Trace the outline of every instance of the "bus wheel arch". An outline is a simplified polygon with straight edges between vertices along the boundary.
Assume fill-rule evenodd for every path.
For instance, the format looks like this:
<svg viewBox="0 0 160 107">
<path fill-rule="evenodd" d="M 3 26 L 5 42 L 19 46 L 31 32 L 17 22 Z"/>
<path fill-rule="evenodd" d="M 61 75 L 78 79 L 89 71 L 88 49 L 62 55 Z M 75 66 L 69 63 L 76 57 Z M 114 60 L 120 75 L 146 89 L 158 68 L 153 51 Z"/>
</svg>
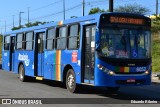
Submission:
<svg viewBox="0 0 160 107">
<path fill-rule="evenodd" d="M 66 80 L 66 76 L 69 69 L 73 69 L 71 65 L 67 64 L 64 68 L 63 73 L 63 80 L 62 80 L 65 84 Z"/>
<path fill-rule="evenodd" d="M 63 82 L 65 83 L 66 87 L 69 91 L 69 92 L 73 93 L 76 92 L 76 78 L 74 70 L 71 65 L 66 65 L 64 69 L 63 76 Z"/>
<path fill-rule="evenodd" d="M 18 66 L 18 72 L 20 81 L 25 82 L 26 81 L 25 70 L 23 62 L 20 62 Z"/>
</svg>

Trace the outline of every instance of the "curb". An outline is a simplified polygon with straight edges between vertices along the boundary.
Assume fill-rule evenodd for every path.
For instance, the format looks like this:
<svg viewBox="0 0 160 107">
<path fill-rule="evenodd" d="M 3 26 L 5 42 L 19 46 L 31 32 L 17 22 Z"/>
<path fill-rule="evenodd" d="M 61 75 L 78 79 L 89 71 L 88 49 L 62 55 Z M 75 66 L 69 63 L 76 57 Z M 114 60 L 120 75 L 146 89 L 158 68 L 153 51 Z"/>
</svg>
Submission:
<svg viewBox="0 0 160 107">
<path fill-rule="evenodd" d="M 160 83 L 160 73 L 155 73 L 153 74 L 152 75 L 152 82 L 153 84 L 157 84 Z"/>
</svg>

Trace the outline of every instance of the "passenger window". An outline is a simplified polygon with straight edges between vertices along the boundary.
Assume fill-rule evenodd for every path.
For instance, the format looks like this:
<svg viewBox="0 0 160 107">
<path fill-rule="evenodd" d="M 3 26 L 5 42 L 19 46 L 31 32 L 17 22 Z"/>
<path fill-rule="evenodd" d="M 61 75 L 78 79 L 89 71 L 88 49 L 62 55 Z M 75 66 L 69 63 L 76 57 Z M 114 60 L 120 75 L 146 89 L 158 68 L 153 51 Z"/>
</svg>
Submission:
<svg viewBox="0 0 160 107">
<path fill-rule="evenodd" d="M 66 48 L 66 44 L 67 38 L 66 40 L 67 31 L 67 27 L 63 27 L 59 28 L 59 33 L 57 39 L 56 37 L 57 41 L 57 49 L 65 49 Z"/>
<path fill-rule="evenodd" d="M 16 49 L 23 49 L 23 42 L 24 44 L 23 38 L 23 34 L 17 34 L 17 40 Z"/>
<path fill-rule="evenodd" d="M 47 33 L 46 40 L 46 49 L 50 50 L 54 49 L 55 39 L 55 29 L 49 29 Z"/>
<path fill-rule="evenodd" d="M 26 50 L 33 50 L 34 38 L 33 32 L 30 32 L 26 33 Z"/>
<path fill-rule="evenodd" d="M 69 41 L 68 45 L 68 49 L 77 49 L 79 46 L 79 25 L 77 24 L 73 25 L 71 25 L 69 31 L 69 38 L 68 43 Z"/>
<path fill-rule="evenodd" d="M 10 36 L 8 35 L 4 37 L 4 50 L 9 50 L 10 42 Z"/>
</svg>

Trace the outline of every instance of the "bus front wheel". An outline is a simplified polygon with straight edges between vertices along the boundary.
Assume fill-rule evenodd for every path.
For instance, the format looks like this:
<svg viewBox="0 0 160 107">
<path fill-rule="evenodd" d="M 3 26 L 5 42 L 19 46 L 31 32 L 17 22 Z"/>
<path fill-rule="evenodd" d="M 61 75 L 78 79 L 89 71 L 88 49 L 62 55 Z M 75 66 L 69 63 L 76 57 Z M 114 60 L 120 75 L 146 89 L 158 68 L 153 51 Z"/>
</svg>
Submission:
<svg viewBox="0 0 160 107">
<path fill-rule="evenodd" d="M 25 82 L 26 81 L 25 70 L 23 65 L 22 63 L 19 67 L 19 77 L 20 81 Z"/>
<path fill-rule="evenodd" d="M 73 69 L 69 69 L 66 76 L 66 86 L 68 90 L 72 93 L 74 93 L 76 90 L 76 80 L 75 75 Z"/>
</svg>

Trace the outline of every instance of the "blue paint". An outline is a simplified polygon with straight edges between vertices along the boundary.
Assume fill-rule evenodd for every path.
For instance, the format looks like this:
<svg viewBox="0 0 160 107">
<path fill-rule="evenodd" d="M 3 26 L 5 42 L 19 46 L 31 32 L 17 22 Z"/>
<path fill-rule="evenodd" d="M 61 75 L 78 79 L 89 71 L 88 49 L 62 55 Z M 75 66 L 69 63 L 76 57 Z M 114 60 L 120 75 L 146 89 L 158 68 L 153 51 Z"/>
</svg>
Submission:
<svg viewBox="0 0 160 107">
<path fill-rule="evenodd" d="M 100 60 L 100 59 L 97 54 L 97 50 L 98 50 L 100 44 L 99 43 L 100 35 L 99 30 L 100 16 L 103 14 L 93 14 L 95 15 L 86 16 L 78 18 L 75 18 L 64 21 L 63 25 L 69 25 L 77 23 L 79 23 L 81 29 L 80 30 L 80 44 L 78 49 L 72 50 L 66 50 L 68 49 L 61 50 L 61 78 L 66 75 L 63 75 L 65 67 L 70 65 L 73 69 L 75 73 L 76 77 L 76 83 L 80 84 L 85 82 L 87 83 L 91 83 L 96 86 L 133 86 L 138 85 L 140 84 L 130 84 L 120 85 L 116 83 L 116 81 L 121 80 L 126 80 L 132 78 L 136 79 L 137 80 L 142 80 L 146 81 L 141 85 L 147 85 L 151 83 L 151 70 L 149 75 L 130 75 L 126 76 L 122 75 L 121 76 L 117 75 L 112 76 L 106 73 L 105 73 L 96 66 L 99 64 L 105 67 L 109 70 L 115 72 L 115 66 L 104 61 Z M 15 50 L 14 54 L 12 55 L 13 57 L 12 64 L 13 68 L 12 71 L 16 73 L 18 73 L 18 66 L 20 63 L 24 64 L 25 71 L 25 75 L 33 77 L 36 76 L 42 76 L 46 79 L 53 80 L 55 80 L 55 72 L 56 63 L 55 59 L 56 49 L 50 50 L 46 50 L 46 43 L 44 40 L 44 52 L 40 54 L 36 54 L 34 50 L 36 49 L 35 45 L 35 41 L 34 44 L 33 50 L 28 51 L 26 50 Z M 93 25 L 91 24 L 96 24 L 95 45 L 96 51 L 94 57 L 95 62 L 94 67 L 94 80 L 85 80 L 83 79 L 84 73 L 83 75 L 84 70 L 82 64 L 83 64 L 82 59 L 83 61 L 83 45 L 84 41 L 82 41 L 84 37 L 84 31 L 83 27 L 87 25 Z M 47 29 L 59 27 L 56 22 L 54 23 L 50 23 L 43 25 L 28 28 L 24 28 L 22 29 L 9 32 L 7 32 L 3 35 L 12 35 L 16 36 L 16 34 L 24 32 L 33 31 L 34 33 L 34 41 L 36 38 L 36 33 L 43 32 L 45 32 L 45 40 L 46 38 L 46 33 Z M 10 64 L 10 52 L 3 49 L 2 54 L 2 68 L 7 71 L 10 71 L 9 62 Z M 144 66 L 136 66 L 130 67 L 130 73 L 134 73 L 137 72 L 137 67 L 145 67 L 148 71 L 150 67 L 150 62 L 148 65 Z M 77 57 L 77 62 L 72 62 L 72 52 L 77 52 L 78 56 Z M 133 58 L 136 58 L 138 54 L 136 50 L 132 50 L 132 54 Z M 123 15 L 128 15 L 131 17 L 135 16 L 132 14 L 122 13 L 120 15 L 125 16 Z M 24 55 L 24 60 L 22 60 L 18 59 L 19 55 Z M 113 15 L 118 15 L 118 13 L 104 13 L 112 16 Z M 38 59 L 37 63 L 35 63 L 35 59 L 36 55 L 38 55 Z M 147 18 L 145 17 L 140 15 L 134 15 L 141 18 Z M 37 65 L 37 69 L 35 69 L 36 65 Z M 37 71 L 37 75 L 35 75 L 36 73 Z M 118 24 L 113 24 L 116 25 Z"/>
</svg>

